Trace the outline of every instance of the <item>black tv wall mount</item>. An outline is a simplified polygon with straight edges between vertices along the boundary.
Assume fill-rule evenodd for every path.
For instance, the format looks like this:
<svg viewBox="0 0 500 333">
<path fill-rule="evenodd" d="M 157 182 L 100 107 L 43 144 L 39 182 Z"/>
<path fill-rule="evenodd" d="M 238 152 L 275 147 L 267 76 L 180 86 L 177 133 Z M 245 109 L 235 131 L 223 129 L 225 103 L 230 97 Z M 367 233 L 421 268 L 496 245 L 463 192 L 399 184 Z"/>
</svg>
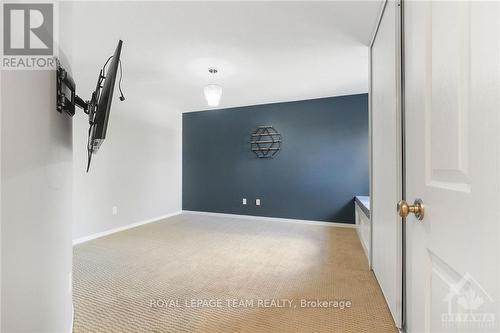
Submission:
<svg viewBox="0 0 500 333">
<path fill-rule="evenodd" d="M 89 107 L 90 101 L 85 101 L 76 94 L 76 86 L 74 81 L 71 76 L 64 68 L 59 65 L 56 72 L 56 93 L 57 109 L 60 113 L 64 112 L 70 116 L 74 116 L 75 112 L 75 106 L 82 108 L 86 114 L 89 114 Z"/>
</svg>

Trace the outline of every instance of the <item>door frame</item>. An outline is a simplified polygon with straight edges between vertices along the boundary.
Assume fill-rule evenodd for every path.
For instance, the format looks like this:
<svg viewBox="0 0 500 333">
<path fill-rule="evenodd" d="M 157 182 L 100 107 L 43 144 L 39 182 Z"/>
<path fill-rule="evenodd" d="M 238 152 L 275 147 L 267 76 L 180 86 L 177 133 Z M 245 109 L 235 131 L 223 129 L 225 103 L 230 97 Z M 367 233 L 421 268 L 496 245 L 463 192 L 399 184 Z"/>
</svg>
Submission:
<svg viewBox="0 0 500 333">
<path fill-rule="evenodd" d="M 400 180 L 400 194 L 401 200 L 406 200 L 406 164 L 405 133 L 404 80 L 404 0 L 384 0 L 369 47 L 369 89 L 369 142 L 370 200 L 370 209 L 373 210 L 373 133 L 372 128 L 373 124 L 372 89 L 372 51 L 379 29 L 382 20 L 389 1 L 395 1 L 397 7 L 395 27 L 396 31 L 396 53 L 395 57 L 396 61 L 396 110 L 398 117 L 399 132 L 397 144 L 401 162 L 398 177 Z M 398 218 L 401 225 L 401 231 L 398 242 L 401 244 L 401 251 L 398 255 L 399 262 L 401 263 L 401 305 L 400 322 L 401 324 L 399 328 L 401 332 L 406 332 L 407 322 L 406 273 L 406 226 L 403 218 Z M 375 248 L 373 244 L 373 214 L 370 214 L 370 270 L 373 270 L 373 252 Z M 394 203 L 394 212 L 396 215 L 396 203 Z"/>
</svg>

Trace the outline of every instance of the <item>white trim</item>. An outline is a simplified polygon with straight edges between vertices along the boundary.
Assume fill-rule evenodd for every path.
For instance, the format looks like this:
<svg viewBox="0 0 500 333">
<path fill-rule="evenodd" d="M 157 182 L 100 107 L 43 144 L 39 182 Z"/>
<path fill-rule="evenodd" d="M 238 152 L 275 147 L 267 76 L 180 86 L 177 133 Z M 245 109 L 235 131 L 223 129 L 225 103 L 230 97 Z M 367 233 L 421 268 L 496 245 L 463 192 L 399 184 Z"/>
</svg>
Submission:
<svg viewBox="0 0 500 333">
<path fill-rule="evenodd" d="M 319 221 L 305 220 L 284 218 L 268 217 L 248 215 L 229 214 L 225 213 L 219 213 L 198 211 L 182 210 L 182 214 L 205 215 L 217 217 L 236 218 L 249 219 L 266 220 L 270 220 L 274 222 L 280 222 L 289 223 L 302 224 L 322 226 L 336 227 L 349 228 L 356 228 L 355 224 L 332 222 Z"/>
<path fill-rule="evenodd" d="M 385 9 L 388 2 L 388 0 L 384 0 L 382 4 L 381 5 L 381 9 L 380 9 L 376 25 L 371 39 L 369 48 L 371 52 L 371 50 L 375 41 L 376 36 L 380 26 Z M 368 92 L 371 93 L 371 91 Z"/>
<path fill-rule="evenodd" d="M 70 327 L 69 333 L 72 333 L 73 332 L 74 322 L 74 305 L 72 301 L 72 309 L 71 307 L 72 313 Z"/>
<path fill-rule="evenodd" d="M 402 0 L 384 0 L 373 36 L 369 48 L 369 131 L 370 153 L 370 235 L 370 268 L 374 273 L 387 304 L 389 305 L 389 301 L 386 296 L 387 295 L 379 281 L 379 277 L 373 267 L 373 257 L 377 250 L 373 237 L 376 225 L 373 220 L 373 215 L 374 206 L 373 201 L 374 197 L 373 192 L 373 107 L 372 103 L 373 99 L 372 93 L 373 87 L 373 47 L 377 37 L 378 31 L 389 3 L 395 4 L 396 48 L 395 60 L 396 84 L 396 106 L 397 138 L 396 136 L 398 155 L 399 161 L 397 179 L 398 177 L 400 191 L 399 196 L 404 200 L 404 182 L 403 171 L 405 165 L 403 151 L 404 145 L 403 141 L 404 137 L 403 98 L 404 94 L 402 83 L 403 78 L 402 57 L 402 27 L 401 20 L 403 19 L 402 6 Z M 406 292 L 403 277 L 403 272 L 404 262 L 406 259 L 403 255 L 403 232 L 401 228 L 405 226 L 404 221 L 400 220 L 398 227 L 397 251 L 398 271 L 398 288 L 401 292 L 397 300 L 395 309 L 389 309 L 396 326 L 400 331 L 405 330 L 406 322 L 406 301 L 403 296 Z"/>
<path fill-rule="evenodd" d="M 88 236 L 81 237 L 73 240 L 73 245 L 81 244 L 82 243 L 95 239 L 109 235 L 115 233 L 147 224 L 161 220 L 181 214 L 181 210 L 176 212 L 157 217 L 142 221 L 130 224 L 120 227 L 93 234 Z"/>
</svg>

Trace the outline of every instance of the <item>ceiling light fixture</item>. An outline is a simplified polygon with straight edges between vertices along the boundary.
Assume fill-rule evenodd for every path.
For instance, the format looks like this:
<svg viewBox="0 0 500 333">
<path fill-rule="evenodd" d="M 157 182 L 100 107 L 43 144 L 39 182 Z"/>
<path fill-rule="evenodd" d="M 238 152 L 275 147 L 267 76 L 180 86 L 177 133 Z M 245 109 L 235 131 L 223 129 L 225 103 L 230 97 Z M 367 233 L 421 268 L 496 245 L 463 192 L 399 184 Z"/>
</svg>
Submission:
<svg viewBox="0 0 500 333">
<path fill-rule="evenodd" d="M 204 89 L 204 93 L 208 106 L 215 107 L 219 105 L 222 93 L 222 88 L 219 86 L 215 84 L 209 84 L 211 85 L 207 85 Z M 218 73 L 217 69 L 213 67 L 212 67 L 207 70 L 211 74 L 209 75 L 214 75 Z"/>
</svg>

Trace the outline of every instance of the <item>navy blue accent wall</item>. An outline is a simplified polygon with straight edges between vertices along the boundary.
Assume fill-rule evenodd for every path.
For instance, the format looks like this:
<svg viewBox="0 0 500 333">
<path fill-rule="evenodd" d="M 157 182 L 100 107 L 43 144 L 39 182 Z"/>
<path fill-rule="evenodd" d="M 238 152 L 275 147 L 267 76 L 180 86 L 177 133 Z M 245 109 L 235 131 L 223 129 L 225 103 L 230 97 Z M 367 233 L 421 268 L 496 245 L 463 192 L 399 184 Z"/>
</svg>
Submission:
<svg viewBox="0 0 500 333">
<path fill-rule="evenodd" d="M 183 113 L 183 210 L 189 210 L 349 223 L 354 223 L 354 195 L 369 195 L 368 106 L 368 94 L 354 95 L 206 111 Z M 282 149 L 274 159 L 259 159 L 250 150 L 250 135 L 257 125 L 271 125 L 282 134 Z M 255 206 L 255 198 L 261 198 L 261 206 Z M 246 206 L 242 204 L 242 198 L 247 198 L 248 202 Z"/>
</svg>

